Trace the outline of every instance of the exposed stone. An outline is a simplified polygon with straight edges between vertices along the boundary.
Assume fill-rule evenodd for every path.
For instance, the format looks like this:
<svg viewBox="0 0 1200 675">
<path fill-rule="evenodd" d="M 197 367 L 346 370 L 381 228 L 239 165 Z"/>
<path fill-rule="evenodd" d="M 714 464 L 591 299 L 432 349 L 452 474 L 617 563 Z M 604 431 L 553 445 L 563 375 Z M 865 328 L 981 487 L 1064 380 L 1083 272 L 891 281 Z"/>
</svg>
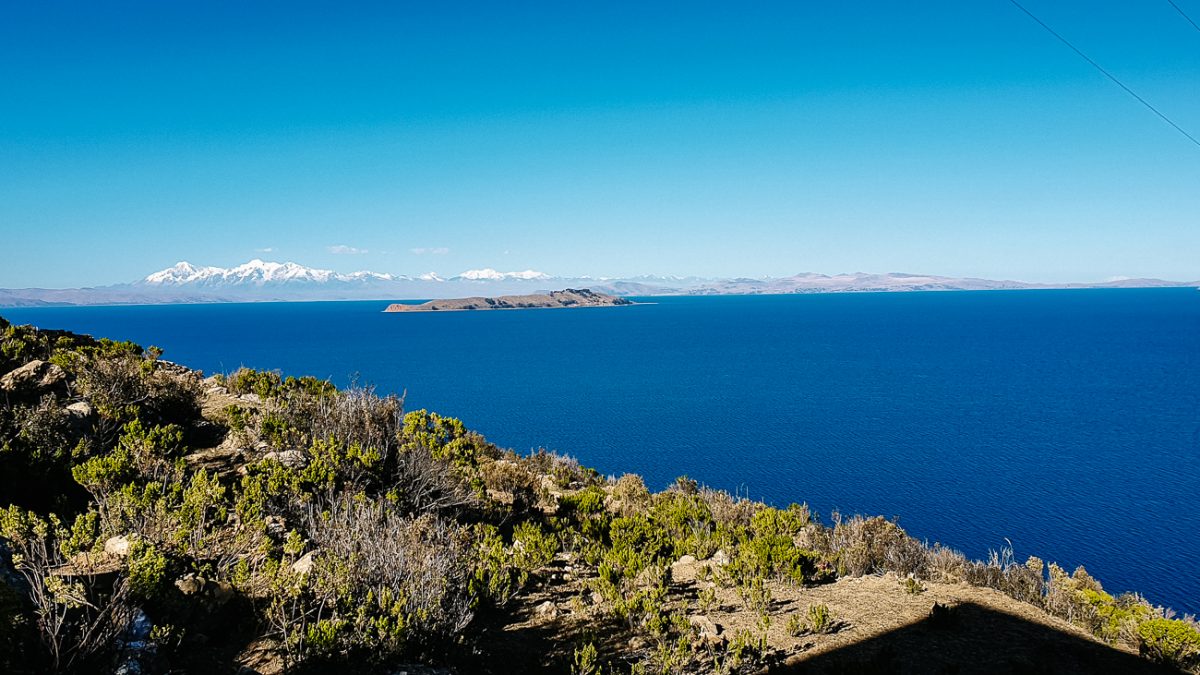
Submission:
<svg viewBox="0 0 1200 675">
<path fill-rule="evenodd" d="M 292 468 L 303 468 L 307 463 L 307 457 L 305 453 L 299 450 L 293 449 L 267 452 L 263 456 L 263 460 L 275 460 L 287 467 Z"/>
<path fill-rule="evenodd" d="M 41 360 L 34 360 L 0 377 L 0 391 L 19 396 L 36 397 L 54 390 L 65 390 L 67 376 L 65 371 L 57 365 Z"/>
<path fill-rule="evenodd" d="M 65 409 L 67 416 L 66 422 L 76 433 L 85 431 L 89 426 L 94 417 L 95 413 L 93 406 L 89 403 L 85 401 L 81 401 L 68 405 Z"/>
<path fill-rule="evenodd" d="M 700 615 L 692 615 L 688 617 L 688 621 L 697 634 L 701 642 L 707 644 L 718 644 L 724 642 L 724 638 L 721 637 L 722 627 L 706 616 Z"/>
<path fill-rule="evenodd" d="M 552 601 L 548 600 L 534 607 L 534 615 L 545 620 L 552 620 L 557 618 L 560 612 L 557 606 Z"/>
<path fill-rule="evenodd" d="M 720 626 L 704 615 L 690 615 L 688 619 L 689 624 L 694 628 L 700 636 L 716 636 L 720 634 L 721 630 Z"/>
<path fill-rule="evenodd" d="M 253 393 L 249 393 L 245 394 L 242 394 L 239 398 L 244 401 L 252 403 L 261 403 L 262 401 L 261 397 L 257 394 Z"/>
<path fill-rule="evenodd" d="M 722 549 L 714 553 L 708 561 L 712 565 L 717 567 L 728 565 L 730 561 L 728 554 Z"/>
<path fill-rule="evenodd" d="M 88 401 L 80 401 L 66 406 L 66 411 L 73 416 L 83 418 L 89 418 L 93 416 L 95 412 L 93 407 Z"/>
<path fill-rule="evenodd" d="M 286 523 L 282 517 L 271 515 L 264 517 L 265 527 L 268 533 L 274 535 L 282 535 L 286 530 Z"/>
<path fill-rule="evenodd" d="M 225 582 L 206 579 L 193 573 L 189 573 L 175 581 L 174 585 L 183 595 L 201 600 L 208 609 L 212 610 L 222 606 L 232 599 L 235 593 L 233 586 Z"/>
<path fill-rule="evenodd" d="M 202 470 L 213 472 L 223 477 L 230 476 L 240 471 L 245 474 L 244 450 L 231 445 L 222 444 L 216 448 L 198 451 L 185 456 L 184 460 L 188 468 L 193 471 Z"/>
<path fill-rule="evenodd" d="M 206 584 L 206 580 L 191 573 L 175 580 L 174 584 L 184 596 L 191 596 L 200 593 L 204 590 Z"/>
<path fill-rule="evenodd" d="M 696 564 L 696 557 L 689 555 L 684 555 L 671 565 L 671 570 L 672 578 L 678 578 L 682 576 Z"/>
<path fill-rule="evenodd" d="M 309 551 L 294 562 L 291 566 L 292 572 L 299 575 L 306 575 L 310 573 L 315 565 L 315 551 Z"/>
<path fill-rule="evenodd" d="M 115 536 L 106 540 L 104 544 L 104 552 L 111 556 L 122 558 L 126 557 L 130 554 L 131 546 L 131 542 L 129 538 L 125 536 Z"/>
</svg>

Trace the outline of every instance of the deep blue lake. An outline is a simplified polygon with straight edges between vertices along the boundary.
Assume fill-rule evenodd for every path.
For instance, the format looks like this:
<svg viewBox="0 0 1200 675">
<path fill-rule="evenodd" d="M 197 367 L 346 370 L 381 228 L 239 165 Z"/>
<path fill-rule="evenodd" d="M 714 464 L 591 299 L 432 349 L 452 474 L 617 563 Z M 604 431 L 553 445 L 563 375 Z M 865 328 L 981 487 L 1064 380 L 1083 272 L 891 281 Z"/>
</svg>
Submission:
<svg viewBox="0 0 1200 675">
<path fill-rule="evenodd" d="M 498 444 L 523 450 L 546 446 L 610 474 L 641 473 L 652 488 L 663 488 L 679 475 L 774 503 L 807 502 L 827 523 L 830 512 L 894 515 L 916 537 L 937 540 L 979 558 L 1011 541 L 1019 558 L 1034 554 L 1071 568 L 1082 563 L 1112 591 L 1134 590 L 1181 611 L 1200 612 L 1200 293 L 1193 289 L 1153 289 L 658 298 L 643 306 L 571 310 L 384 314 L 385 302 L 360 302 L 16 309 L 0 310 L 9 320 L 159 345 L 168 359 L 211 372 L 246 366 L 374 384 L 382 391 L 407 392 L 407 408 L 428 408 L 459 417 Z"/>
</svg>

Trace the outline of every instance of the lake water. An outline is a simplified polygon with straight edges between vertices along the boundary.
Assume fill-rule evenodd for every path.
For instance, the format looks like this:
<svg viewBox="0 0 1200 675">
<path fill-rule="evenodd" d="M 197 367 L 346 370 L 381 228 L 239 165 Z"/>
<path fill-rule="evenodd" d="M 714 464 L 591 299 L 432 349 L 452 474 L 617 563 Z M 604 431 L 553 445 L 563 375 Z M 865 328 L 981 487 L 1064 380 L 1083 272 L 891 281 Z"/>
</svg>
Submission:
<svg viewBox="0 0 1200 675">
<path fill-rule="evenodd" d="M 459 417 L 498 444 L 522 450 L 544 447 L 572 455 L 607 474 L 641 473 L 652 488 L 663 488 L 679 475 L 778 504 L 806 500 L 827 522 L 830 511 L 896 516 L 909 532 L 981 557 L 1011 541 L 1019 558 L 1035 554 L 1072 568 L 1083 563 L 1110 591 L 1134 590 L 1180 611 L 1200 612 L 1200 294 L 1192 289 L 1157 289 L 658 298 L 642 306 L 572 310 L 383 314 L 384 302 L 205 305 L 0 310 L 8 319 L 162 346 L 166 358 L 211 372 L 246 366 L 374 384 L 382 391 L 406 391 L 409 409 L 423 407 Z"/>
</svg>

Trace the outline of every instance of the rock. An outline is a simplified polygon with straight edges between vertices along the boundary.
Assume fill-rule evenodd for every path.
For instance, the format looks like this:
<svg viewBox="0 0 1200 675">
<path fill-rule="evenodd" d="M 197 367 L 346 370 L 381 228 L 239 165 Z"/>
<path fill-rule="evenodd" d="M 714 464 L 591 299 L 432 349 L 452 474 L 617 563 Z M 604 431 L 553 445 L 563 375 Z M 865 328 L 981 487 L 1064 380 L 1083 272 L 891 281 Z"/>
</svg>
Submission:
<svg viewBox="0 0 1200 675">
<path fill-rule="evenodd" d="M 722 548 L 714 553 L 712 557 L 708 561 L 711 565 L 721 567 L 729 564 L 730 560 L 728 555 Z"/>
<path fill-rule="evenodd" d="M 245 394 L 242 394 L 239 398 L 244 401 L 252 403 L 261 403 L 262 401 L 261 397 L 257 394 L 253 393 L 249 393 Z"/>
<path fill-rule="evenodd" d="M 174 585 L 183 595 L 198 601 L 209 611 L 216 610 L 231 600 L 235 594 L 233 586 L 225 582 L 210 580 L 193 573 L 189 573 L 175 580 Z"/>
<path fill-rule="evenodd" d="M 95 413 L 93 406 L 88 401 L 80 401 L 69 405 L 65 408 L 67 412 L 73 416 L 83 418 L 91 418 Z"/>
<path fill-rule="evenodd" d="M 534 615 L 545 620 L 555 620 L 559 615 L 559 610 L 555 604 L 551 601 L 548 600 L 536 606 L 534 610 Z"/>
<path fill-rule="evenodd" d="M 671 574 L 672 578 L 679 578 L 686 575 L 684 573 L 694 567 L 697 561 L 695 557 L 690 555 L 684 555 L 671 565 Z"/>
<path fill-rule="evenodd" d="M 315 551 L 309 551 L 294 562 L 291 566 L 292 572 L 299 575 L 306 575 L 310 573 L 315 565 Z"/>
<path fill-rule="evenodd" d="M 286 523 L 282 517 L 272 515 L 264 517 L 264 522 L 266 529 L 269 534 L 282 536 L 286 531 Z"/>
<path fill-rule="evenodd" d="M 228 477 L 240 472 L 246 474 L 245 451 L 234 446 L 223 446 L 200 451 L 186 455 L 184 460 L 188 468 L 194 471 L 203 469 L 217 474 L 223 477 Z"/>
<path fill-rule="evenodd" d="M 95 414 L 95 410 L 91 404 L 85 401 L 80 401 L 66 406 L 65 411 L 68 416 L 67 423 L 71 428 L 77 432 L 81 432 L 87 429 Z"/>
<path fill-rule="evenodd" d="M 40 360 L 34 360 L 0 377 L 0 390 L 11 395 L 35 398 L 55 390 L 65 392 L 67 375 L 63 369 L 55 364 Z"/>
<path fill-rule="evenodd" d="M 265 453 L 262 458 L 264 460 L 274 460 L 289 468 L 303 468 L 307 463 L 307 456 L 304 452 L 294 449 L 280 451 L 273 451 Z"/>
<path fill-rule="evenodd" d="M 190 573 L 176 580 L 174 584 L 184 596 L 189 596 L 195 595 L 204 591 L 206 584 L 206 580 L 197 576 L 193 573 Z"/>
<path fill-rule="evenodd" d="M 718 645 L 724 643 L 725 639 L 721 635 L 723 628 L 704 615 L 693 615 L 688 617 L 688 621 L 698 636 L 701 643 L 711 645 Z"/>
<path fill-rule="evenodd" d="M 104 546 L 104 552 L 111 556 L 122 558 L 128 557 L 131 549 L 131 542 L 129 538 L 124 536 L 114 536 L 105 541 Z"/>
</svg>

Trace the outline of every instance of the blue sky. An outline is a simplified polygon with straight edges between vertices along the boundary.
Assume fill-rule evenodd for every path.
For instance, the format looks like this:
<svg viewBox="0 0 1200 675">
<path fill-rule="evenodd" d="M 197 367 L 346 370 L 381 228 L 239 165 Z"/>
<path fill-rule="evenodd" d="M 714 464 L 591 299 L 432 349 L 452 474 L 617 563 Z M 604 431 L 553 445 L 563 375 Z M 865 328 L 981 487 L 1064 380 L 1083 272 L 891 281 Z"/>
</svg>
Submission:
<svg viewBox="0 0 1200 675">
<path fill-rule="evenodd" d="M 1007 1 L 898 3 L 457 3 L 159 2 L 13 2 L 0 8 L 0 287 L 92 285 L 127 281 L 180 260 L 226 266 L 257 257 L 337 269 L 452 274 L 469 268 L 532 269 L 563 275 L 673 274 L 779 276 L 800 272 L 898 271 L 1055 281 L 1134 276 L 1200 279 L 1200 147 L 1193 145 L 1043 31 Z M 1200 34 L 1164 1 L 1094 3 L 1024 0 L 1025 5 L 1195 136 L 1200 133 Z M 1200 0 L 1176 0 L 1199 21 Z"/>
</svg>

